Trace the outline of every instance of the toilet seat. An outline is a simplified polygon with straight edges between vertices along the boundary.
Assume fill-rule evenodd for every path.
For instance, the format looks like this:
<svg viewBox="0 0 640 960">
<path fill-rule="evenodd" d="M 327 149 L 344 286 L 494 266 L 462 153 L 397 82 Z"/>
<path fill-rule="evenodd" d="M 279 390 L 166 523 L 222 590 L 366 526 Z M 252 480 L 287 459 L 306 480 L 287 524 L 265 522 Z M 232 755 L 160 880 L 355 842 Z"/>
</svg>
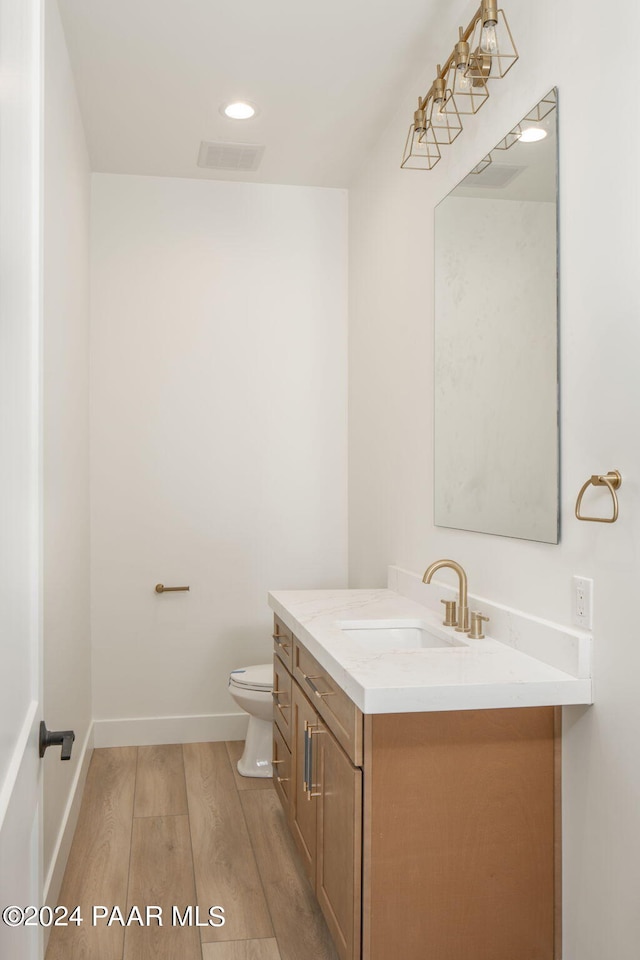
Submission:
<svg viewBox="0 0 640 960">
<path fill-rule="evenodd" d="M 244 690 L 252 690 L 258 692 L 270 692 L 273 688 L 273 663 L 254 665 L 244 668 L 239 668 L 231 671 L 229 678 L 229 684 Z"/>
</svg>

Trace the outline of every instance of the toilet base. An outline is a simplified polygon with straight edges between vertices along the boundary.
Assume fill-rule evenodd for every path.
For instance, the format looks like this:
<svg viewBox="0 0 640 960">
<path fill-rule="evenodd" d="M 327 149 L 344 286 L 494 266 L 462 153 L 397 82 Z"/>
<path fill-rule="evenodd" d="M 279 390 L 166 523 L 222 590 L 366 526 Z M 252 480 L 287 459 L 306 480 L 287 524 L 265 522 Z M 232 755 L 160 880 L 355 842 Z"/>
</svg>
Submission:
<svg viewBox="0 0 640 960">
<path fill-rule="evenodd" d="M 252 715 L 250 717 L 243 754 L 237 763 L 237 769 L 242 777 L 272 778 L 273 770 L 271 761 L 272 751 L 272 740 L 273 732 L 272 721 L 266 721 Z"/>
</svg>

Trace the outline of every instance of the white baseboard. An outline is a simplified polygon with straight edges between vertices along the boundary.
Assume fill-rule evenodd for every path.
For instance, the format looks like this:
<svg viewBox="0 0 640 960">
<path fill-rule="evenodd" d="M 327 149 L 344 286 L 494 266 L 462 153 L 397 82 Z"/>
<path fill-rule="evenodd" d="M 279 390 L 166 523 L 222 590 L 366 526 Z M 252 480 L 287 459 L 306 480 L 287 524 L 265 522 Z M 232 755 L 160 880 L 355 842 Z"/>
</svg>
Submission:
<svg viewBox="0 0 640 960">
<path fill-rule="evenodd" d="M 99 719 L 94 721 L 94 747 L 140 746 L 176 743 L 205 742 L 245 739 L 249 716 L 245 713 L 227 714 L 197 716 L 155 717 L 120 719 Z"/>
<path fill-rule="evenodd" d="M 94 747 L 107 747 L 232 740 L 245 739 L 248 720 L 247 713 L 202 716 L 137 718 L 112 720 L 96 720 L 90 725 L 81 748 L 80 757 L 54 848 L 50 867 L 45 878 L 43 894 L 43 903 L 56 906 L 77 822 L 89 765 Z"/>
<path fill-rule="evenodd" d="M 89 727 L 81 748 L 80 758 L 77 767 L 54 848 L 50 867 L 45 878 L 43 894 L 43 903 L 52 906 L 56 906 L 79 814 L 86 779 L 94 745 L 94 728 L 92 723 Z"/>
</svg>

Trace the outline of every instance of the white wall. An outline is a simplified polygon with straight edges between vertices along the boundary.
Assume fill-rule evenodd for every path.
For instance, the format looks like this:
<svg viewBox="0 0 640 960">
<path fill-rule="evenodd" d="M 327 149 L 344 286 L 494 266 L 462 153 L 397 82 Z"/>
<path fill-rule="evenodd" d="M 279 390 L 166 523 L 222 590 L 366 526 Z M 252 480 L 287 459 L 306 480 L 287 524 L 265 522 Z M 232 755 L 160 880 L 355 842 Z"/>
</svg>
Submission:
<svg viewBox="0 0 640 960">
<path fill-rule="evenodd" d="M 76 737 L 71 762 L 61 763 L 59 749 L 49 749 L 44 760 L 44 867 L 54 899 L 75 822 L 73 808 L 67 821 L 67 804 L 73 802 L 76 776 L 81 779 L 83 754 L 91 722 L 91 673 L 89 577 L 89 422 L 88 395 L 90 171 L 82 124 L 57 3 L 49 0 L 45 13 L 45 69 L 43 311 L 44 337 L 43 369 L 44 433 L 44 590 L 43 602 L 44 658 L 44 716 L 49 729 L 75 729 Z"/>
<path fill-rule="evenodd" d="M 503 82 L 494 84 L 490 100 L 430 174 L 397 169 L 416 96 L 429 86 L 429 66 L 442 59 L 472 8 L 441 8 L 422 76 L 413 78 L 378 146 L 350 191 L 350 576 L 353 587 L 384 584 L 386 564 L 392 562 L 420 573 L 434 559 L 451 555 L 466 566 L 473 592 L 560 622 L 570 623 L 570 578 L 575 572 L 595 579 L 595 706 L 564 711 L 564 960 L 636 960 L 640 933 L 637 893 L 640 883 L 640 766 L 638 756 L 640 651 L 634 602 L 640 580 L 640 443 L 640 388 L 638 379 L 640 290 L 638 286 L 640 130 L 629 120 L 636 73 L 632 60 L 619 59 L 614 96 L 610 97 L 598 70 L 581 69 L 580 64 L 600 63 L 604 51 L 615 49 L 622 28 L 627 36 L 638 35 L 639 8 L 629 0 L 616 0 L 601 17 L 594 8 L 543 0 L 537 4 L 512 3 L 505 5 L 522 58 Z M 436 528 L 433 523 L 433 207 L 531 106 L 556 83 L 560 95 L 561 463 L 561 544 L 552 546 Z M 578 523 L 572 516 L 578 489 L 590 474 L 614 468 L 622 471 L 620 519 L 616 525 Z M 606 498 L 594 492 L 589 507 L 607 509 Z"/>
<path fill-rule="evenodd" d="M 92 202 L 92 622 L 96 743 L 227 736 L 244 726 L 229 726 L 224 715 L 240 713 L 226 691 L 230 668 L 271 659 L 271 621 L 266 602 L 267 589 L 345 585 L 346 577 L 346 192 L 338 190 L 94 174 Z M 157 583 L 191 586 L 191 593 L 156 595 Z M 162 723 L 167 716 L 187 719 Z"/>
</svg>

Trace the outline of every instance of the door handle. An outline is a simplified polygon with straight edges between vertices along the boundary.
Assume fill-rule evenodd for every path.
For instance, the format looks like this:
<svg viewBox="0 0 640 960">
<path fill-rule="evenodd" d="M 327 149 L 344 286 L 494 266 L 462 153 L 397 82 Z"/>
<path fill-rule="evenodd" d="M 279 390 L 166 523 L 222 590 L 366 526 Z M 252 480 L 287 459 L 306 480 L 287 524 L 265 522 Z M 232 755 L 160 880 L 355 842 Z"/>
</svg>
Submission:
<svg viewBox="0 0 640 960">
<path fill-rule="evenodd" d="M 72 745 L 75 739 L 75 734 L 73 730 L 59 731 L 48 731 L 45 722 L 41 720 L 39 734 L 39 757 L 43 759 L 46 749 L 51 746 L 61 745 L 61 752 L 60 759 L 64 761 L 71 758 Z"/>
</svg>

